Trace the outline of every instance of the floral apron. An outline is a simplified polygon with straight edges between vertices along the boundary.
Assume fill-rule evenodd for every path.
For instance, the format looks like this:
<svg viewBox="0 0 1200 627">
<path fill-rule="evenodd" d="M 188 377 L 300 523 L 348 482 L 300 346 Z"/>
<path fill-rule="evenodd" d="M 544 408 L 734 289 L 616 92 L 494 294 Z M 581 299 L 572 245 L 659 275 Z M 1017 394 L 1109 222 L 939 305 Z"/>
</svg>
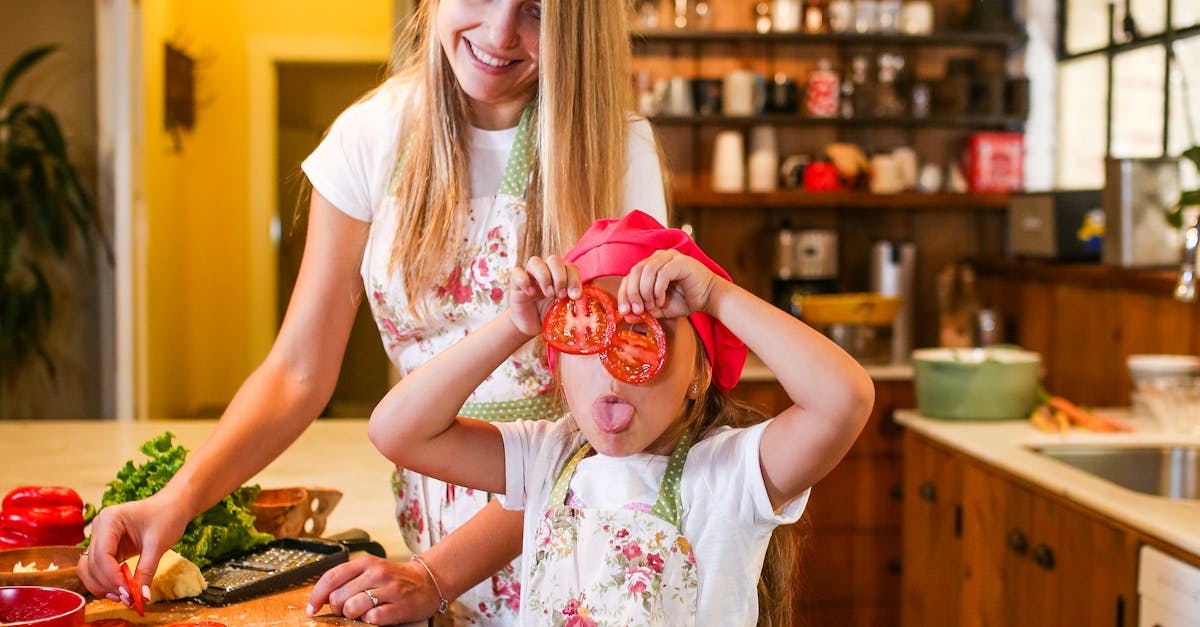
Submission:
<svg viewBox="0 0 1200 627">
<path fill-rule="evenodd" d="M 384 284 L 380 268 L 368 269 L 368 259 L 364 259 L 364 274 L 372 310 L 389 356 L 404 375 L 462 337 L 464 333 L 503 312 L 508 275 L 517 263 L 517 249 L 523 237 L 526 185 L 528 180 L 531 154 L 531 105 L 522 115 L 498 193 L 490 199 L 473 199 L 469 205 L 463 246 L 445 281 L 429 297 L 427 319 L 418 320 L 408 314 L 401 288 Z M 439 481 L 399 467 L 392 475 L 397 520 L 408 548 L 415 553 L 423 552 L 477 513 L 492 498 L 491 494 Z M 528 344 L 491 375 L 460 411 L 461 415 L 489 421 L 509 421 L 519 419 L 554 419 L 556 415 L 549 397 L 550 373 Z M 434 625 L 518 625 L 520 603 L 519 558 L 488 579 L 451 602 L 447 614 L 434 616 Z M 390 245 L 396 222 L 395 189 L 404 155 L 400 155 L 393 173 L 393 180 L 371 233 L 386 238 L 380 242 L 368 242 L 368 249 L 378 252 Z"/>
<path fill-rule="evenodd" d="M 632 509 L 608 510 L 575 508 L 567 505 L 567 488 L 579 463 L 592 449 L 587 443 L 576 452 L 563 468 L 550 494 L 549 504 L 535 538 L 530 576 L 525 598 L 527 617 L 530 624 L 578 627 L 629 625 L 695 625 L 698 588 L 697 568 L 691 546 L 680 530 L 682 513 L 679 482 L 691 440 L 690 431 L 683 436 L 670 456 L 655 504 L 648 513 Z"/>
</svg>

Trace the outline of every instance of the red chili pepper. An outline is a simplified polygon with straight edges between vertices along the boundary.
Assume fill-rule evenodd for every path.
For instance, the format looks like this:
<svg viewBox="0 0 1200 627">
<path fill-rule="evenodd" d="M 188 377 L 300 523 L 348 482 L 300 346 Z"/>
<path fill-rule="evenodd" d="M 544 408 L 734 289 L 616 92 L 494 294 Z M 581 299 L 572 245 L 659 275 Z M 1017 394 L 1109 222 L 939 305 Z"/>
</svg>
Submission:
<svg viewBox="0 0 1200 627">
<path fill-rule="evenodd" d="M 38 487 L 26 486 L 10 491 L 3 501 L 3 506 L 0 510 L 0 547 L 8 548 L 34 546 L 63 545 L 74 545 L 84 540 L 83 504 L 78 494 L 73 489 L 57 486 Z"/>
<path fill-rule="evenodd" d="M 127 564 L 123 561 L 120 565 L 121 571 L 129 590 L 129 593 L 133 602 L 134 608 L 139 616 L 144 616 L 143 603 L 143 599 L 141 591 L 136 585 L 134 578 Z"/>
</svg>

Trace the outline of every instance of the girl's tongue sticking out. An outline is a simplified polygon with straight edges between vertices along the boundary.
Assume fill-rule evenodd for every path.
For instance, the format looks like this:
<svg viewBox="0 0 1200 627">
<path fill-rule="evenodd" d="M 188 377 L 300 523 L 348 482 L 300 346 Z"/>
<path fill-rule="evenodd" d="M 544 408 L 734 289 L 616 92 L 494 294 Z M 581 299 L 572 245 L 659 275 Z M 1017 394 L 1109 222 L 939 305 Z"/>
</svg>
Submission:
<svg viewBox="0 0 1200 627">
<path fill-rule="evenodd" d="M 631 422 L 634 410 L 633 406 L 623 399 L 614 395 L 608 395 L 596 400 L 592 408 L 592 416 L 597 428 L 606 433 L 618 433 L 625 429 Z"/>
</svg>

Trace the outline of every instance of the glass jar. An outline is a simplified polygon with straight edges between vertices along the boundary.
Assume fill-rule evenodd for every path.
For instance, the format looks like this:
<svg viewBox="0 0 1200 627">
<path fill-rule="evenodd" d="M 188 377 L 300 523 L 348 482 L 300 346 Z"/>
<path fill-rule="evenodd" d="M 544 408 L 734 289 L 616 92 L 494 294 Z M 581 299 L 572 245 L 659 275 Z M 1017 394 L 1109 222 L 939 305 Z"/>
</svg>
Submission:
<svg viewBox="0 0 1200 627">
<path fill-rule="evenodd" d="M 831 31 L 839 33 L 850 32 L 854 29 L 854 4 L 852 0 L 830 0 L 827 6 L 827 20 Z"/>
<path fill-rule="evenodd" d="M 909 0 L 904 3 L 901 11 L 900 24 L 900 29 L 903 33 L 911 35 L 930 35 L 934 29 L 934 10 L 930 0 Z"/>
<path fill-rule="evenodd" d="M 814 117 L 834 117 L 838 115 L 838 102 L 840 85 L 839 74 L 832 69 L 832 65 L 829 59 L 823 58 L 818 62 L 818 67 L 809 73 L 805 104 L 805 110 L 808 115 Z"/>
<path fill-rule="evenodd" d="M 879 32 L 888 33 L 895 33 L 899 31 L 900 27 L 901 13 L 903 4 L 901 0 L 880 0 L 878 3 L 877 23 Z"/>
</svg>

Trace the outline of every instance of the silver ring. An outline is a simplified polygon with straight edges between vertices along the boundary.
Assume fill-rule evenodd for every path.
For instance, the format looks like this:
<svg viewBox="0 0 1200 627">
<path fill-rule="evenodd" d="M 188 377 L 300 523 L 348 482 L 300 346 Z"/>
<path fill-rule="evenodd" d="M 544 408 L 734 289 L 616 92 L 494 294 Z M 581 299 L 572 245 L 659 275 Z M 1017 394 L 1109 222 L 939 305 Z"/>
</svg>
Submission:
<svg viewBox="0 0 1200 627">
<path fill-rule="evenodd" d="M 81 558 L 85 558 L 89 556 L 89 550 L 90 549 L 86 548 L 82 551 L 81 556 Z"/>
<path fill-rule="evenodd" d="M 372 590 L 368 589 L 364 591 L 366 595 L 370 600 L 373 607 L 378 607 L 381 602 L 379 598 L 375 596 Z"/>
</svg>

